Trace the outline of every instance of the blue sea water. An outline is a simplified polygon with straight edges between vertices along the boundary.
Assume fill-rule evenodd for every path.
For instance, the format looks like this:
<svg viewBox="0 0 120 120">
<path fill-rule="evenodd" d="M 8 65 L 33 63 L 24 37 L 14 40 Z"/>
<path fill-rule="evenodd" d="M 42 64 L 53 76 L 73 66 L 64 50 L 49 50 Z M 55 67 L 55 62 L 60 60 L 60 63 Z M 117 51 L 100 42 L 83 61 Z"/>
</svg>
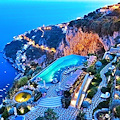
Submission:
<svg viewBox="0 0 120 120">
<path fill-rule="evenodd" d="M 1 2 L 0 0 L 0 51 L 3 50 L 4 46 L 9 42 L 13 40 L 13 36 L 15 36 L 24 32 L 38 27 L 38 26 L 55 24 L 66 22 L 70 22 L 69 21 L 77 18 L 78 17 L 82 17 L 83 15 L 88 13 L 98 8 L 102 7 L 106 5 L 115 3 L 115 1 L 111 1 L 113 0 L 109 1 L 87 2 L 42 2 L 38 1 L 34 2 L 24 2 L 26 1 L 20 2 Z M 2 89 L 6 88 L 7 90 L 10 88 L 5 86 L 8 84 L 12 84 L 17 71 L 13 68 L 9 62 L 4 59 L 2 53 L 0 53 L 0 89 L 4 90 Z M 2 91 L 0 91 L 0 95 L 3 95 L 5 98 L 5 94 L 6 90 Z M 0 97 L 0 103 L 3 98 Z"/>
</svg>

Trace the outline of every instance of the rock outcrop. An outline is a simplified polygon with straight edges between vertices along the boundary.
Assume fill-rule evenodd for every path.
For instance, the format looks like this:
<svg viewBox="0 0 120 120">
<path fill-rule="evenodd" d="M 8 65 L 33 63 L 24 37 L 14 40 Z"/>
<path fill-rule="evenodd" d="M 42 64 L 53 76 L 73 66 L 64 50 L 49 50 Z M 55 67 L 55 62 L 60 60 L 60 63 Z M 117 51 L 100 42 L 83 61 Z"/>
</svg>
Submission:
<svg viewBox="0 0 120 120">
<path fill-rule="evenodd" d="M 102 42 L 101 44 L 100 38 L 98 34 L 94 33 L 83 32 L 79 27 L 78 31 L 76 27 L 75 29 L 68 28 L 68 30 L 66 34 L 66 40 L 68 41 L 69 45 L 64 48 L 64 55 L 77 54 L 84 56 L 88 55 L 89 53 L 98 54 L 102 54 L 103 51 L 104 53 L 104 48 Z"/>
</svg>

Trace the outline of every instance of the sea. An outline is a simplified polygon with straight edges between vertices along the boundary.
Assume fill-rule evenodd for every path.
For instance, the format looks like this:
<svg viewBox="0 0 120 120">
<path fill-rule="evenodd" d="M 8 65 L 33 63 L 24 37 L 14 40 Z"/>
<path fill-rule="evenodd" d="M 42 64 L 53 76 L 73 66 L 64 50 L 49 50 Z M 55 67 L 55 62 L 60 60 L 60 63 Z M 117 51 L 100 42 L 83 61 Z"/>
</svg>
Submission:
<svg viewBox="0 0 120 120">
<path fill-rule="evenodd" d="M 86 14 L 93 11 L 98 8 L 102 7 L 106 5 L 114 4 L 119 2 L 119 0 L 117 1 L 110 0 L 108 1 L 96 1 L 90 1 L 72 2 L 57 2 L 57 0 L 54 2 L 36 1 L 36 0 L 31 2 L 31 1 L 27 0 L 29 1 L 22 0 L 17 2 L 17 0 L 9 0 L 4 2 L 4 0 L 0 0 L 0 103 L 2 102 L 6 95 L 14 80 L 14 78 L 18 73 L 18 71 L 14 69 L 10 63 L 6 60 L 3 58 L 3 54 L 1 52 L 4 48 L 5 45 L 13 40 L 13 37 L 35 28 L 45 25 L 45 26 L 50 25 L 58 24 L 61 23 L 68 22 L 77 18 L 78 17 L 82 17 Z"/>
</svg>

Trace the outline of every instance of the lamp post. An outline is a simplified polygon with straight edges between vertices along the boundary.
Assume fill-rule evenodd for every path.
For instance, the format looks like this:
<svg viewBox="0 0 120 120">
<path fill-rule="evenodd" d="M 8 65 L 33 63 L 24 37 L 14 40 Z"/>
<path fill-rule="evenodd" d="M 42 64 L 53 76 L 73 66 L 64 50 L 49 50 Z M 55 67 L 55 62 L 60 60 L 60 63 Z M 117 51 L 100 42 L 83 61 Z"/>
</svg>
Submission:
<svg viewBox="0 0 120 120">
<path fill-rule="evenodd" d="M 14 108 L 14 113 L 16 117 L 17 115 L 17 110 L 15 106 Z"/>
<path fill-rule="evenodd" d="M 44 89 L 46 86 L 45 80 L 43 80 L 43 81 L 44 85 Z"/>
<path fill-rule="evenodd" d="M 61 83 L 59 81 L 59 90 L 60 88 Z"/>
</svg>

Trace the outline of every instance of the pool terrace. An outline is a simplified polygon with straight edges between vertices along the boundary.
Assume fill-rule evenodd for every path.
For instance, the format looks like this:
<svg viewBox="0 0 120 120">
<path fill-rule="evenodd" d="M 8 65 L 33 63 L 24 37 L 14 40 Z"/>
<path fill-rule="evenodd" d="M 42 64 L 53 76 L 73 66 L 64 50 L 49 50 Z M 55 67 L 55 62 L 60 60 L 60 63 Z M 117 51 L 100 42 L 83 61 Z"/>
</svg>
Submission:
<svg viewBox="0 0 120 120">
<path fill-rule="evenodd" d="M 71 67 L 77 67 L 81 65 L 82 63 L 86 61 L 86 57 L 81 56 L 77 55 L 70 55 L 68 56 L 62 57 L 53 62 L 52 64 L 47 67 L 42 71 L 35 76 L 32 80 L 33 81 L 37 80 L 37 78 L 39 82 L 37 83 L 43 83 L 44 80 L 45 82 L 46 83 L 51 83 L 55 80 L 60 81 L 60 76 L 63 71 L 71 69 Z"/>
</svg>

